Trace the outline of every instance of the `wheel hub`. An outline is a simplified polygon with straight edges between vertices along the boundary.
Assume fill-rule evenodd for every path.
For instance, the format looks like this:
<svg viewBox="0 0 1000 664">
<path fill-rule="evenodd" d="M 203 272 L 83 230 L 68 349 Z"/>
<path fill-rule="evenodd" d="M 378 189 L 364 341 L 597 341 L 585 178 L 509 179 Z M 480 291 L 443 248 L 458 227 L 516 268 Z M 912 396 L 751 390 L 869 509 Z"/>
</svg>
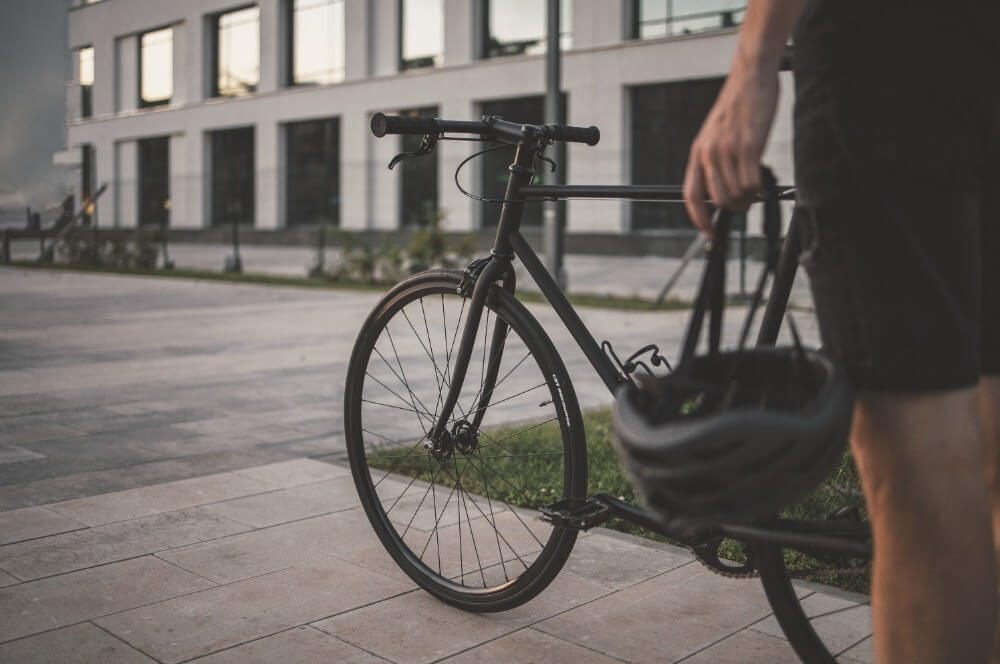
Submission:
<svg viewBox="0 0 1000 664">
<path fill-rule="evenodd" d="M 471 456 L 479 446 L 477 430 L 466 420 L 457 421 L 451 431 L 444 431 L 435 439 L 427 438 L 422 445 L 435 459 L 442 462 L 450 459 L 456 449 L 466 456 Z"/>
</svg>

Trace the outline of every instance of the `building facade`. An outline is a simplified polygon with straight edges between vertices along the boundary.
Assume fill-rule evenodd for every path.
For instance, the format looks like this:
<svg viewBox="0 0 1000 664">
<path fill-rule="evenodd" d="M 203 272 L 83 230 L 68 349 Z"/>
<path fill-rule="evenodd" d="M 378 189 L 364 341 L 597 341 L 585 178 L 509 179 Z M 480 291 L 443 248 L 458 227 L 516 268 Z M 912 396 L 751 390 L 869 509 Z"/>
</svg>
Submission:
<svg viewBox="0 0 1000 664">
<path fill-rule="evenodd" d="M 394 229 L 439 215 L 446 230 L 470 230 L 495 225 L 497 209 L 465 198 L 452 182 L 457 165 L 483 146 L 468 142 L 441 142 L 432 156 L 408 161 L 392 172 L 385 167 L 395 153 L 415 148 L 412 137 L 373 138 L 367 124 L 376 110 L 469 120 L 488 113 L 523 122 L 543 122 L 545 0 L 257 0 L 251 5 L 235 0 L 81 0 L 69 11 L 68 44 L 73 65 L 68 86 L 68 146 L 60 161 L 80 166 L 73 176 L 83 197 L 107 182 L 99 213 L 101 226 L 127 227 L 162 222 L 176 228 L 204 228 L 237 222 L 265 230 L 327 221 L 346 229 Z M 603 137 L 596 147 L 570 145 L 565 167 L 569 184 L 680 183 L 691 139 L 717 93 L 730 64 L 745 0 L 562 0 L 563 89 L 568 124 L 599 126 Z M 611 201 L 570 201 L 568 208 L 568 232 L 667 232 L 689 228 L 679 206 Z M 487 195 L 501 192 L 511 154 L 501 149 L 469 163 L 460 176 L 463 187 Z M 782 73 L 785 90 L 766 159 L 786 182 L 791 180 L 791 78 Z M 528 209 L 525 223 L 540 223 L 541 212 Z"/>
</svg>

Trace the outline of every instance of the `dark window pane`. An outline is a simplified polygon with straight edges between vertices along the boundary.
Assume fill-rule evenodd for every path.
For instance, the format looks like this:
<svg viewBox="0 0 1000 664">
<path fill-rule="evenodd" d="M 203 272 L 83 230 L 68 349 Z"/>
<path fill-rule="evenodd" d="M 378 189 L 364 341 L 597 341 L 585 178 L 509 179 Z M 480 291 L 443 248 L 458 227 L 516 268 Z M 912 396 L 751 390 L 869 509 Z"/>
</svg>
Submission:
<svg viewBox="0 0 1000 664">
<path fill-rule="evenodd" d="M 88 118 L 92 116 L 92 91 L 95 73 L 94 68 L 94 51 L 93 47 L 85 47 L 78 50 L 79 64 L 79 79 L 81 94 L 81 101 L 80 118 Z"/>
<path fill-rule="evenodd" d="M 544 123 L 544 97 L 539 96 L 526 97 L 488 101 L 481 104 L 482 113 L 486 115 L 494 115 L 512 122 L 535 124 Z M 487 153 L 477 159 L 480 163 L 480 171 L 483 196 L 496 199 L 503 199 L 509 175 L 507 168 L 513 162 L 514 150 L 512 145 L 509 149 L 501 149 Z M 522 224 L 528 226 L 541 226 L 542 220 L 543 202 L 537 201 L 525 203 L 523 211 Z M 499 220 L 501 203 L 484 203 L 483 208 L 482 225 L 487 226 L 496 225 Z M 536 165 L 536 183 L 548 166 L 539 161 Z M 564 93 L 561 107 L 566 108 L 566 95 Z M 559 168 L 566 168 L 566 164 L 560 164 Z"/>
<path fill-rule="evenodd" d="M 291 83 L 296 84 L 327 84 L 343 81 L 345 72 L 345 15 L 344 0 L 294 0 L 292 7 L 292 70 Z"/>
<path fill-rule="evenodd" d="M 724 79 L 716 78 L 634 87 L 632 91 L 632 183 L 657 185 L 682 183 L 691 144 L 719 92 Z M 683 205 L 635 202 L 632 206 L 632 229 L 637 230 L 691 228 Z"/>
<path fill-rule="evenodd" d="M 488 44 L 485 49 L 485 57 L 493 57 L 524 54 L 541 54 L 546 52 L 546 8 L 547 0 L 488 0 L 487 25 Z M 560 0 L 560 45 L 562 50 L 568 50 L 571 46 L 571 18 L 572 4 L 571 0 Z"/>
<path fill-rule="evenodd" d="M 138 220 L 140 225 L 149 224 L 168 224 L 170 207 L 169 186 L 169 136 L 138 140 L 139 203 Z"/>
<path fill-rule="evenodd" d="M 286 133 L 287 153 L 287 225 L 328 223 L 339 224 L 339 166 L 340 162 L 339 121 L 336 117 L 322 120 L 293 123 L 287 125 Z"/>
<path fill-rule="evenodd" d="M 747 0 L 637 0 L 635 36 L 644 39 L 695 33 L 737 26 L 742 23 Z"/>
<path fill-rule="evenodd" d="M 148 106 L 169 103 L 172 94 L 173 80 L 173 64 L 172 41 L 173 32 L 171 27 L 157 31 L 144 33 L 140 39 L 140 106 Z"/>
<path fill-rule="evenodd" d="M 254 129 L 250 127 L 236 129 L 215 131 L 211 133 L 212 225 L 216 226 L 230 223 L 254 224 Z"/>
<path fill-rule="evenodd" d="M 92 220 L 93 205 L 89 204 L 89 199 L 96 189 L 95 185 L 96 175 L 96 149 L 90 144 L 82 145 L 81 164 L 80 201 L 81 208 L 85 211 L 81 222 L 85 225 L 90 225 Z"/>
<path fill-rule="evenodd" d="M 399 167 L 402 171 L 401 175 L 400 226 L 413 225 L 424 226 L 438 213 L 438 154 L 436 150 L 428 155 L 402 162 Z M 410 152 L 417 150 L 421 144 L 422 136 L 416 135 L 402 135 L 401 140 L 401 151 Z M 433 118 L 438 116 L 438 107 L 427 107 L 408 111 L 402 111 L 401 114 L 418 117 Z"/>
<path fill-rule="evenodd" d="M 256 91 L 259 80 L 259 10 L 256 6 L 219 15 L 216 21 L 216 68 L 214 96 L 244 96 Z"/>
<path fill-rule="evenodd" d="M 444 46 L 444 31 L 443 0 L 401 0 L 401 69 L 436 66 L 442 65 Z"/>
</svg>

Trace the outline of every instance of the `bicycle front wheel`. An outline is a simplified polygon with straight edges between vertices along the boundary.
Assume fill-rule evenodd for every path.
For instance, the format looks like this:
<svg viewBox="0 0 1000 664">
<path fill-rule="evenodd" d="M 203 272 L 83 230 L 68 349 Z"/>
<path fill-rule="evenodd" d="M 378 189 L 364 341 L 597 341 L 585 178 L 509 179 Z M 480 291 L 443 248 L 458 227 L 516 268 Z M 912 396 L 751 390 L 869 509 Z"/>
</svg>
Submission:
<svg viewBox="0 0 1000 664">
<path fill-rule="evenodd" d="M 551 341 L 528 311 L 507 292 L 495 286 L 488 297 L 466 377 L 441 448 L 429 452 L 423 446 L 449 390 L 456 352 L 468 312 L 468 299 L 458 292 L 461 273 L 435 270 L 408 279 L 384 296 L 363 326 L 350 361 L 345 398 L 345 430 L 348 455 L 359 496 L 374 530 L 397 564 L 421 587 L 449 604 L 471 611 L 499 611 L 519 606 L 545 588 L 561 569 L 576 539 L 576 532 L 554 527 L 538 519 L 537 508 L 564 498 L 583 498 L 586 490 L 586 454 L 582 420 L 570 379 Z"/>
</svg>

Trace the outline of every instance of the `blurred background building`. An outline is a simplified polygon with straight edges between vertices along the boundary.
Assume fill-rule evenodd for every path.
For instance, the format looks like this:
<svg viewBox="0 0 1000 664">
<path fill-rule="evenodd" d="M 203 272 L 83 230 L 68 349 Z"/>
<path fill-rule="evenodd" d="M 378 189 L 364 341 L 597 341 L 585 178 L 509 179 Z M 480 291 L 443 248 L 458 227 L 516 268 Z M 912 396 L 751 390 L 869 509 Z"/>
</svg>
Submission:
<svg viewBox="0 0 1000 664">
<path fill-rule="evenodd" d="M 236 221 L 260 229 L 279 229 L 328 221 L 345 229 L 395 229 L 422 222 L 440 210 L 446 230 L 480 229 L 495 224 L 497 209 L 465 199 L 451 181 L 457 164 L 482 146 L 467 142 L 442 142 L 432 156 L 408 161 L 392 173 L 384 168 L 394 153 L 415 148 L 413 137 L 374 139 L 367 126 L 375 110 L 468 120 L 486 113 L 524 122 L 543 122 L 545 0 L 258 0 L 254 5 L 234 0 L 76 0 L 68 14 L 69 78 L 67 148 L 55 158 L 72 167 L 71 184 L 84 197 L 105 182 L 109 187 L 98 210 L 102 227 L 165 223 L 174 228 L 208 228 Z M 746 0 L 562 0 L 563 87 L 569 124 L 599 126 L 603 136 L 598 147 L 570 146 L 566 168 L 569 183 L 680 183 L 691 141 L 728 71 Z M 572 201 L 567 212 L 569 233 L 691 232 L 681 207 L 616 201 Z M 470 163 L 462 173 L 463 186 L 487 195 L 501 193 L 511 154 L 502 149 Z M 785 181 L 790 180 L 790 79 L 786 86 L 767 158 Z M 541 224 L 541 209 L 528 209 L 525 223 Z"/>
</svg>

